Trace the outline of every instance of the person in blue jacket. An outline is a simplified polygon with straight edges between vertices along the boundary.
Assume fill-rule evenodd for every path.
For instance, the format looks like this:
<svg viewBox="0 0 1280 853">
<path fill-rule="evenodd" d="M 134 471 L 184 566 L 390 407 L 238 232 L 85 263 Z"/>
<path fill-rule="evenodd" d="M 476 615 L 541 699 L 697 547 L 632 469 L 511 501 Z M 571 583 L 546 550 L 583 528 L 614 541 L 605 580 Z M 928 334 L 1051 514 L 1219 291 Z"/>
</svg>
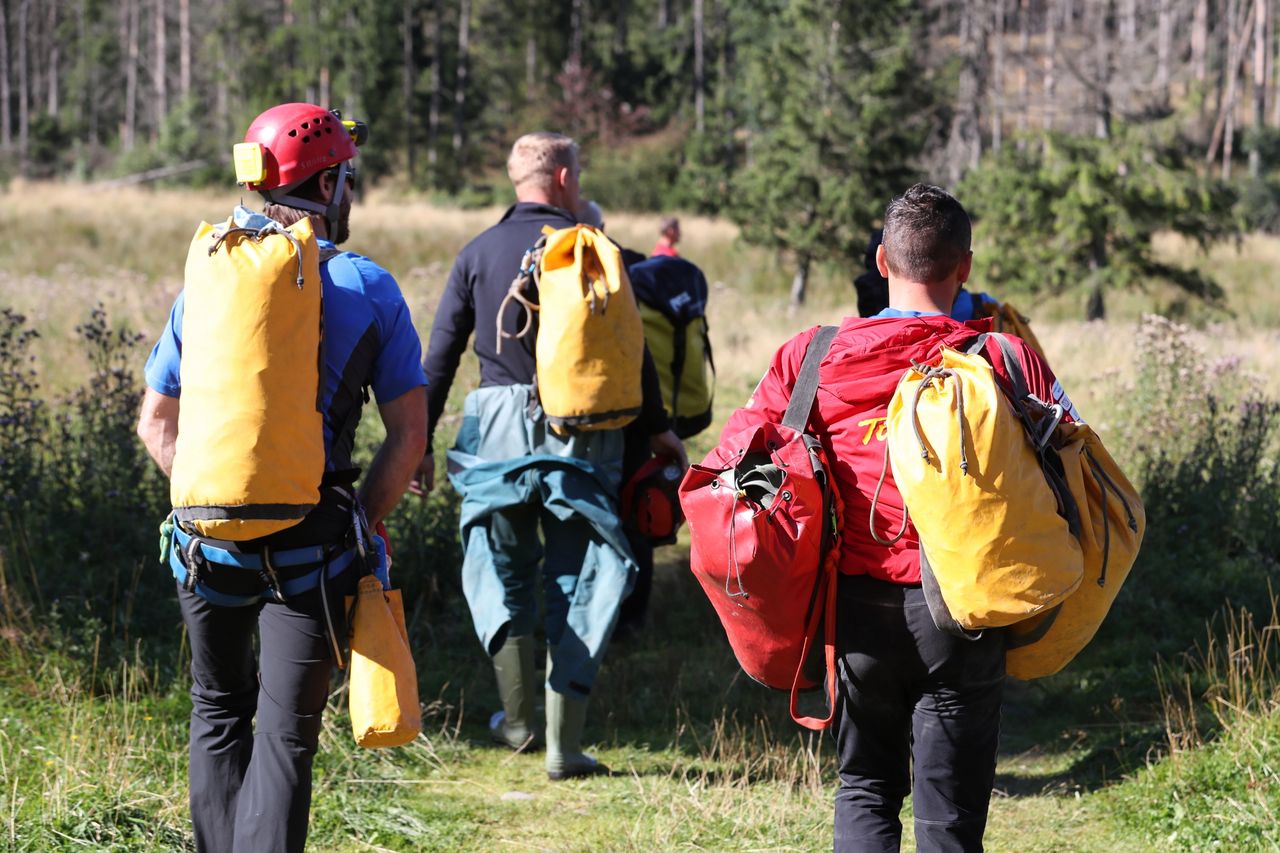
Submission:
<svg viewBox="0 0 1280 853">
<path fill-rule="evenodd" d="M 322 415 L 326 461 L 318 505 L 293 527 L 252 541 L 222 542 L 177 529 L 170 559 L 192 655 L 189 796 L 196 848 L 201 851 L 303 851 L 308 827 L 312 768 L 340 638 L 346 634 L 343 601 L 364 569 L 385 575 L 385 561 L 373 568 L 354 541 L 369 542 L 354 522 L 362 506 L 367 525 L 378 525 L 403 495 L 426 448 L 426 411 L 420 342 L 394 277 L 367 257 L 335 248 L 348 237 L 357 139 L 327 109 L 309 104 L 285 104 L 264 112 L 251 126 L 246 140 L 261 145 L 271 166 L 261 182 L 249 185 L 266 198 L 265 215 L 238 208 L 235 224 L 255 228 L 289 225 L 309 216 L 320 248 L 323 312 Z M 171 473 L 178 436 L 182 388 L 184 297 L 180 294 L 145 367 L 146 389 L 137 430 L 151 456 L 167 476 Z M 387 433 L 357 491 L 351 457 L 354 436 L 370 388 Z"/>
<path fill-rule="evenodd" d="M 448 455 L 450 478 L 463 497 L 460 523 L 464 547 L 463 586 L 478 637 L 492 660 L 502 706 L 489 720 L 492 739 L 516 750 L 535 744 L 534 703 L 538 585 L 543 591 L 548 658 L 546 685 L 545 765 L 552 781 L 603 772 L 606 768 L 580 748 L 588 697 L 636 567 L 615 509 L 623 454 L 623 429 L 602 430 L 560 438 L 548 429 L 536 396 L 535 333 L 513 337 L 529 319 L 523 310 L 499 310 L 526 252 L 548 228 L 561 229 L 578 225 L 580 169 L 576 142 L 561 134 L 541 132 L 519 137 L 507 162 L 517 201 L 498 222 L 475 238 L 457 256 L 435 316 L 425 363 L 428 380 L 429 430 L 435 434 L 459 361 L 473 333 L 481 386 L 467 396 L 456 443 Z M 682 444 L 670 429 L 653 363 L 646 350 L 642 377 L 644 404 L 640 419 L 654 449 L 687 463 Z M 428 492 L 434 480 L 434 460 L 428 455 L 418 475 L 418 492 Z M 512 336 L 498 350 L 499 329 Z"/>
</svg>

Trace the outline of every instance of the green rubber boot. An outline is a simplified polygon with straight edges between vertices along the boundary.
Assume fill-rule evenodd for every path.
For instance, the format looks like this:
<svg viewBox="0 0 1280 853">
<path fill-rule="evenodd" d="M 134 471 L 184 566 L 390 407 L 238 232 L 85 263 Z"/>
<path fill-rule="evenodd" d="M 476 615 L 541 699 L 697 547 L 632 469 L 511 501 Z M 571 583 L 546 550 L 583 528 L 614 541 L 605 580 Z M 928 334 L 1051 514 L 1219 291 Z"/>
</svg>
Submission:
<svg viewBox="0 0 1280 853">
<path fill-rule="evenodd" d="M 546 766 L 549 778 L 553 781 L 609 773 L 608 768 L 593 757 L 581 752 L 581 739 L 586 717 L 587 700 L 566 696 L 555 691 L 548 687 L 546 691 L 546 715 L 547 719 L 546 738 Z"/>
<path fill-rule="evenodd" d="M 508 637 L 493 658 L 493 665 L 503 709 L 492 714 L 489 725 L 492 740 L 516 750 L 528 749 L 534 744 L 533 718 L 534 714 L 534 693 L 537 683 L 534 666 L 536 642 L 535 636 Z"/>
</svg>

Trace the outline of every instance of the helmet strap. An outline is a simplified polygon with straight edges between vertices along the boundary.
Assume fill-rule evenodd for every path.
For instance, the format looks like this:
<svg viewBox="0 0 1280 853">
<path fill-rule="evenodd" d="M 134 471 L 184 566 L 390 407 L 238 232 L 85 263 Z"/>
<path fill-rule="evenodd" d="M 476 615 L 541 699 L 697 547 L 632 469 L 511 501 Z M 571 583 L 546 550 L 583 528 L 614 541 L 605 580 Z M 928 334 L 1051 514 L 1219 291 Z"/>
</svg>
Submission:
<svg viewBox="0 0 1280 853">
<path fill-rule="evenodd" d="M 343 161 L 338 167 L 336 187 L 330 200 L 327 205 L 311 200 L 292 195 L 292 191 L 310 179 L 310 176 L 290 185 L 273 190 L 261 190 L 260 193 L 267 202 L 291 207 L 321 214 L 324 216 L 330 241 L 336 236 L 343 194 L 345 190 L 346 177 L 348 170 L 347 161 Z"/>
</svg>

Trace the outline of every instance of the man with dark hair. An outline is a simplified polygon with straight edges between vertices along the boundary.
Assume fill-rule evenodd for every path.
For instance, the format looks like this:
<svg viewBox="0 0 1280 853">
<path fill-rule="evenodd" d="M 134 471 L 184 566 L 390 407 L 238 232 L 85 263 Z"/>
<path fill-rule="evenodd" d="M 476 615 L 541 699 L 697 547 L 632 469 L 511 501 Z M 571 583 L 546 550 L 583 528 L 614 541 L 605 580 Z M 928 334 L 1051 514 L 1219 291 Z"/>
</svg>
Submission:
<svg viewBox="0 0 1280 853">
<path fill-rule="evenodd" d="M 607 429 L 561 437 L 548 428 L 536 392 L 536 332 L 521 336 L 522 326 L 536 331 L 538 318 L 520 306 L 502 310 L 525 253 L 549 229 L 575 227 L 580 206 L 578 149 L 572 138 L 540 131 L 518 138 L 507 163 L 517 200 L 499 222 L 476 237 L 458 254 L 436 313 L 425 362 L 430 433 L 438 426 L 460 359 L 474 330 L 481 386 L 468 395 L 455 447 L 449 453 L 451 480 L 462 494 L 461 523 L 464 543 L 463 586 L 478 637 L 492 660 L 502 706 L 489 720 L 493 740 L 518 751 L 534 746 L 539 730 L 534 721 L 538 586 L 542 586 L 548 654 L 545 701 L 546 769 L 552 781 L 605 772 L 605 768 L 581 748 L 588 697 L 635 569 L 615 508 L 623 453 L 623 429 Z M 685 452 L 664 411 L 657 373 L 646 351 L 642 376 L 644 407 L 636 427 L 655 451 L 685 461 Z M 423 494 L 432 488 L 434 462 L 429 452 L 419 472 L 416 490 Z M 536 305 L 538 296 L 534 287 L 526 296 Z"/>
<path fill-rule="evenodd" d="M 947 316 L 957 293 L 970 274 L 970 222 L 959 202 L 937 186 L 916 185 L 892 202 L 886 212 L 883 244 L 877 249 L 876 264 L 889 283 L 889 306 L 872 318 L 845 318 L 820 366 L 818 393 L 808 426 L 835 460 L 832 478 L 844 505 L 840 529 L 837 637 L 839 686 L 836 698 L 836 736 L 840 782 L 835 804 L 836 851 L 897 851 L 902 830 L 898 815 L 907 793 L 912 793 L 917 847 L 921 850 L 980 850 L 994 776 L 1004 675 L 1004 637 L 1001 631 L 987 631 L 973 641 L 942 632 L 934 625 L 920 584 L 920 541 L 910 523 L 890 471 L 876 493 L 885 463 L 885 417 L 900 376 L 915 362 L 932 362 L 943 344 L 961 350 L 991 323 L 963 324 Z M 724 431 L 731 435 L 758 423 L 780 421 L 815 327 L 781 346 L 747 406 L 734 414 Z M 1013 343 L 1031 392 L 1076 414 L 1044 362 L 1016 338 Z M 1008 377 L 998 347 L 987 350 L 998 375 Z M 877 531 L 867 525 L 875 499 Z"/>
</svg>

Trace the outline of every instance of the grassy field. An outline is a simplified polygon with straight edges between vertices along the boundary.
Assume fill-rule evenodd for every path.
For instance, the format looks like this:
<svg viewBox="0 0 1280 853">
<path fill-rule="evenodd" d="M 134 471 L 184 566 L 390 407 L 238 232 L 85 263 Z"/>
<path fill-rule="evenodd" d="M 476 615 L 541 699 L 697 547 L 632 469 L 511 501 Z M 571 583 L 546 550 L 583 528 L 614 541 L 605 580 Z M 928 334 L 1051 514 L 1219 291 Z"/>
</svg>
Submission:
<svg viewBox="0 0 1280 853">
<path fill-rule="evenodd" d="M 611 650 L 593 702 L 587 736 L 614 776 L 554 785 L 547 783 L 540 755 L 514 755 L 487 744 L 485 723 L 498 700 L 457 586 L 457 551 L 443 531 L 444 546 L 398 563 L 400 578 L 415 595 L 409 616 L 426 712 L 424 737 L 404 749 L 364 753 L 352 745 L 337 685 L 316 770 L 312 848 L 319 850 L 824 850 L 831 845 L 832 744 L 789 723 L 783 697 L 757 687 L 738 671 L 709 606 L 687 571 L 687 541 L 660 550 L 651 621 L 643 633 Z M 1044 682 L 1011 685 L 987 845 L 994 850 L 1072 851 L 1174 849 L 1266 849 L 1280 843 L 1274 827 L 1280 740 L 1262 678 L 1244 722 L 1207 746 L 1193 725 L 1168 760 L 1171 738 L 1150 652 L 1123 668 L 1081 667 Z M 185 655 L 175 606 L 157 615 L 169 632 L 110 644 L 102 624 L 70 612 L 11 605 L 0 569 L 0 849 L 180 849 L 190 844 L 185 813 Z M 0 201 L 0 304 L 24 313 L 42 336 L 31 347 L 45 392 L 54 398 L 81 383 L 88 364 L 74 332 L 94 303 L 103 303 L 113 321 L 154 335 L 180 287 L 186 246 L 198 220 L 223 218 L 237 195 L 128 190 L 96 195 L 61 186 L 12 184 Z M 719 372 L 715 427 L 691 443 L 692 458 L 706 452 L 728 413 L 745 400 L 777 345 L 797 330 L 853 312 L 852 270 L 820 269 L 807 306 L 793 313 L 786 304 L 787 271 L 774 256 L 739 244 L 732 225 L 686 218 L 682 251 L 704 268 L 712 285 L 710 319 Z M 1270 369 L 1280 338 L 1280 303 L 1264 284 L 1280 253 L 1280 240 L 1253 237 L 1201 257 L 1176 240 L 1161 240 L 1159 252 L 1216 271 L 1227 294 L 1225 309 L 1189 310 L 1186 341 L 1209 362 L 1235 360 L 1272 399 L 1280 399 L 1280 378 Z M 1159 293 L 1112 299 L 1110 322 L 1083 324 L 1069 297 L 1024 305 L 1066 387 L 1105 437 L 1127 425 L 1138 317 L 1167 298 Z M 375 195 L 354 211 L 352 247 L 385 264 L 400 280 L 424 340 L 453 255 L 501 212 L 445 210 Z M 609 231 L 625 245 L 648 249 L 658 218 L 607 214 Z M 437 448 L 446 444 L 475 369 L 468 361 L 457 383 Z M 1181 634 L 1190 650 L 1223 600 L 1211 595 Z M 164 589 L 164 572 L 150 555 L 137 557 L 142 584 Z M 448 520 L 447 497 L 437 494 L 423 514 Z M 1122 626 L 1098 641 L 1126 656 Z M 1199 681 L 1184 713 L 1198 707 Z"/>
</svg>

